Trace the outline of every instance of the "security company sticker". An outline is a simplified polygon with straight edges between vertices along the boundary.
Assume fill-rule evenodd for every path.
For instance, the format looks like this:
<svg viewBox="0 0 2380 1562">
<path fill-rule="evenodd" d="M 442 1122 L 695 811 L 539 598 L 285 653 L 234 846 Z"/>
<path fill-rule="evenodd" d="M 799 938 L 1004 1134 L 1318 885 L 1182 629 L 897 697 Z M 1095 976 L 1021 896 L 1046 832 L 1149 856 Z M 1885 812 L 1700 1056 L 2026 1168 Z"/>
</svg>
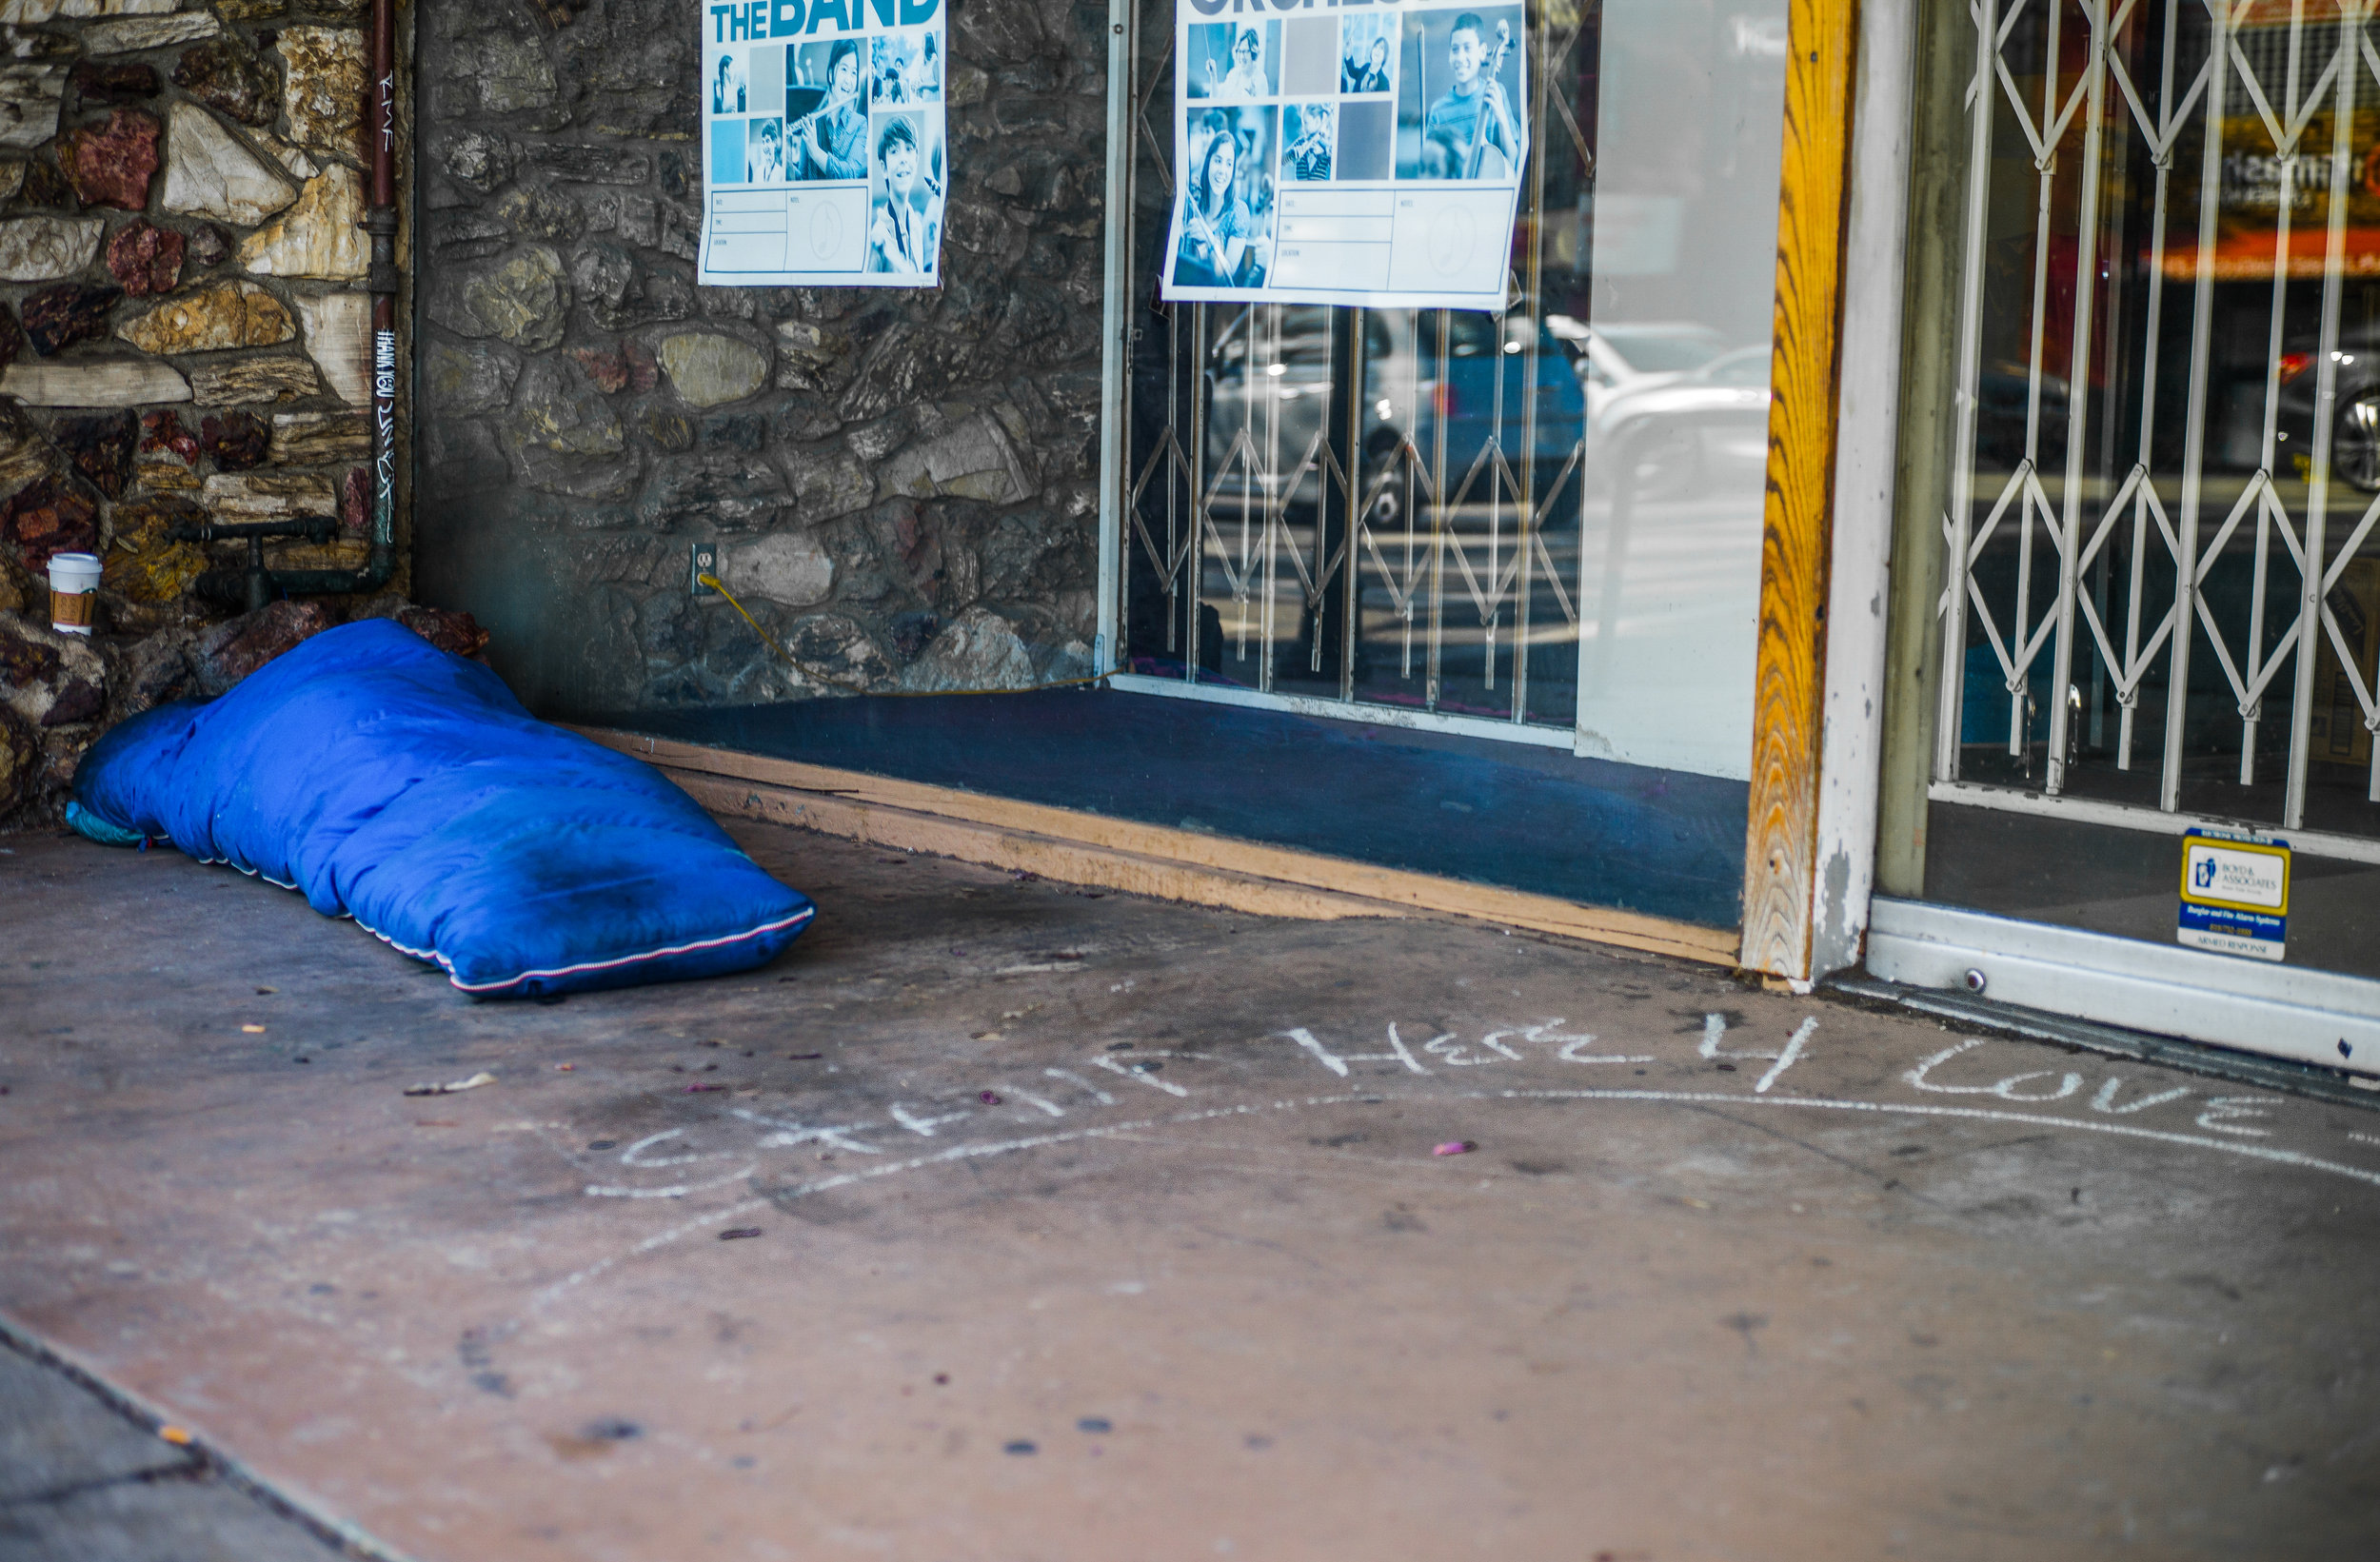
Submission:
<svg viewBox="0 0 2380 1562">
<path fill-rule="evenodd" d="M 2193 828 L 2185 835 L 2177 939 L 2183 945 L 2276 962 L 2285 959 L 2286 921 L 2290 899 L 2291 855 L 2287 842 Z"/>
</svg>

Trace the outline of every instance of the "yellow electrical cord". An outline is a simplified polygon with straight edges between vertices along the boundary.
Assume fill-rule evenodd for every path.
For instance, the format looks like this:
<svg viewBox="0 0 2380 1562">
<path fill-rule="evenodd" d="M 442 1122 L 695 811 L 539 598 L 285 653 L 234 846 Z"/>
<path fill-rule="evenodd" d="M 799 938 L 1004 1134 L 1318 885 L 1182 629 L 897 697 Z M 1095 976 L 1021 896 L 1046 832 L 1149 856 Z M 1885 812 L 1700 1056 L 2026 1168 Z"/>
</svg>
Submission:
<svg viewBox="0 0 2380 1562">
<path fill-rule="evenodd" d="M 872 693 L 863 684 L 847 682 L 800 662 L 767 629 L 764 627 L 729 590 L 711 573 L 697 574 L 697 583 L 720 593 L 773 650 L 806 676 L 815 677 L 856 693 Z M 874 691 L 874 697 L 916 698 L 1021 694 L 1102 682 L 1107 675 L 1096 675 L 1033 685 L 1019 689 L 970 689 L 929 691 Z"/>
</svg>

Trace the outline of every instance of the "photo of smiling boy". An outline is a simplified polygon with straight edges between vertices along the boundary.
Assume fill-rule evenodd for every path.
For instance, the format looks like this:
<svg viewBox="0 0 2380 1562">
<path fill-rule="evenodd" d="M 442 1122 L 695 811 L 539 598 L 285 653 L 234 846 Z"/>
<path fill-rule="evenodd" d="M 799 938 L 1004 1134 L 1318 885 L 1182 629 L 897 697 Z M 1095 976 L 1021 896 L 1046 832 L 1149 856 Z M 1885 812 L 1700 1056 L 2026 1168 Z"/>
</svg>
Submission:
<svg viewBox="0 0 2380 1562">
<path fill-rule="evenodd" d="M 1517 181 L 1528 146 L 1515 105 L 1519 86 L 1518 7 L 1496 7 L 1477 10 L 1420 12 L 1406 17 L 1404 79 L 1399 101 L 1398 178 L 1511 183 Z"/>
<path fill-rule="evenodd" d="M 928 168 L 914 115 L 881 115 L 875 148 L 877 185 L 868 240 L 867 268 L 874 272 L 922 275 L 934 267 L 943 197 L 939 178 Z"/>
</svg>

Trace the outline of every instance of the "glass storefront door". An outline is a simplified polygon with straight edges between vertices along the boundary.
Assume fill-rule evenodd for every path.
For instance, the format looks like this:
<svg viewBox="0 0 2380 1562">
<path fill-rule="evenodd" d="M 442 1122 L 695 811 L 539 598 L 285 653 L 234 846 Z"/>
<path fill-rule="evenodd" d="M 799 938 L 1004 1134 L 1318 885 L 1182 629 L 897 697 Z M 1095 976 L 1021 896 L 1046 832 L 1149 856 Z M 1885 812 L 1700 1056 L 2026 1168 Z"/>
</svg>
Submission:
<svg viewBox="0 0 2380 1562">
<path fill-rule="evenodd" d="M 1185 693 L 1568 748 L 1583 756 L 1739 780 L 1748 775 L 1785 52 L 1784 0 L 1533 0 L 1526 10 L 1530 150 L 1501 312 L 1164 304 L 1156 289 L 1173 201 L 1173 0 L 1143 0 L 1132 46 L 1128 345 L 1117 619 L 1121 688 Z M 1260 227 L 1282 170 L 1243 148 L 1238 196 Z"/>
<path fill-rule="evenodd" d="M 1949 415 L 1904 437 L 1940 442 L 1935 526 L 1904 527 L 1896 564 L 1934 586 L 1921 900 L 2102 937 L 2068 945 L 2076 960 L 2172 981 L 2379 1011 L 2380 969 L 2380 39 L 2364 0 L 1979 0 L 1962 22 L 1964 68 L 1933 89 L 1957 93 L 1958 282 L 1933 321 L 1912 316 L 1911 354 L 1946 354 Z"/>
</svg>

